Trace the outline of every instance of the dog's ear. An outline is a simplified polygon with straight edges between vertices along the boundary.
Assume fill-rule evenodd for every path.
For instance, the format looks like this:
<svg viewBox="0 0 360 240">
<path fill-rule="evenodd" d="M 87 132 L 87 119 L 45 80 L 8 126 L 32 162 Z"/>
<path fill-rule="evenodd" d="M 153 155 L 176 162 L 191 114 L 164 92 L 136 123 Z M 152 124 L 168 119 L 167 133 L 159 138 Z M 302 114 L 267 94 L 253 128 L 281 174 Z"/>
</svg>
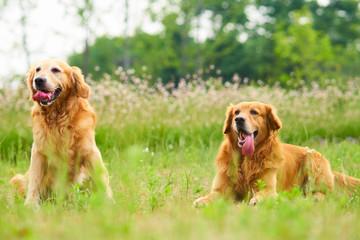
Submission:
<svg viewBox="0 0 360 240">
<path fill-rule="evenodd" d="M 266 105 L 267 115 L 267 119 L 270 129 L 275 131 L 280 129 L 282 126 L 281 120 L 279 118 L 276 113 L 276 112 L 275 108 L 271 105 Z"/>
<path fill-rule="evenodd" d="M 74 87 L 75 95 L 85 99 L 89 98 L 91 89 L 90 88 L 86 82 L 85 83 L 84 77 L 80 68 L 73 66 L 70 74 L 70 78 L 73 83 Z"/>
<path fill-rule="evenodd" d="M 227 109 L 226 114 L 226 119 L 224 123 L 223 129 L 223 133 L 226 134 L 230 133 L 231 129 L 232 122 L 233 118 L 233 106 L 231 103 L 230 105 Z"/>
<path fill-rule="evenodd" d="M 36 68 L 37 67 L 33 66 L 26 75 L 25 80 L 26 83 L 30 91 L 30 100 L 32 100 L 35 93 L 36 93 L 35 90 L 32 85 L 33 83 L 36 70 Z"/>
</svg>

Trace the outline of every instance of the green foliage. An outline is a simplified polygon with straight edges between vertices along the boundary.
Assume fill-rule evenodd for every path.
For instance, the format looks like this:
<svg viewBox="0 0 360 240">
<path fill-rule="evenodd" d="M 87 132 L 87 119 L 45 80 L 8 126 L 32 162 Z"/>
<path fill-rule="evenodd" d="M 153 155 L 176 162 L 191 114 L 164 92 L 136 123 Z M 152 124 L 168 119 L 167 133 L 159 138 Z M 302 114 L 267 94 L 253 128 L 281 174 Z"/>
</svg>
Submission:
<svg viewBox="0 0 360 240">
<path fill-rule="evenodd" d="M 322 87 L 327 86 L 327 79 L 346 79 L 359 75 L 360 54 L 358 50 L 359 27 L 360 23 L 358 2 L 354 0 L 350 1 L 331 1 L 325 6 L 321 5 L 316 1 L 268 1 L 264 0 L 250 1 L 220 1 L 208 0 L 196 1 L 184 0 L 178 1 L 168 0 L 169 6 L 177 6 L 176 10 L 166 7 L 159 12 L 154 1 L 150 1 L 148 12 L 153 20 L 162 24 L 163 30 L 155 34 L 146 33 L 139 28 L 133 36 L 127 38 L 127 48 L 130 59 L 130 75 L 149 79 L 151 84 L 155 84 L 160 77 L 163 83 L 176 83 L 182 78 L 188 78 L 187 74 L 194 73 L 198 76 L 206 79 L 210 76 L 217 77 L 220 71 L 223 81 L 230 81 L 236 73 L 242 79 L 259 80 L 270 85 L 278 84 L 286 88 L 309 86 L 314 82 Z M 120 67 L 124 66 L 125 50 L 124 40 L 121 36 L 111 37 L 102 36 L 96 39 L 93 45 L 83 53 L 75 53 L 68 58 L 71 64 L 84 67 L 84 54 L 90 54 L 88 66 L 88 71 L 96 81 L 101 79 L 105 73 L 113 77 Z M 209 37 L 203 42 L 198 41 L 200 22 L 205 17 L 210 25 L 208 32 Z M 261 16 L 254 20 L 250 16 L 255 12 Z"/>
<path fill-rule="evenodd" d="M 88 203 L 87 198 L 89 198 L 90 194 L 90 193 L 89 189 L 85 188 L 86 189 L 82 188 L 78 183 L 71 188 L 67 189 L 69 190 L 69 197 L 68 201 L 64 202 L 67 204 L 64 206 L 68 205 L 68 208 L 72 209 L 72 208 L 80 210 L 85 210 L 87 207 Z"/>
<path fill-rule="evenodd" d="M 256 183 L 255 184 L 258 188 L 259 191 L 262 191 L 265 187 L 265 183 L 262 179 L 258 179 Z"/>
<path fill-rule="evenodd" d="M 335 57 L 331 45 L 329 36 L 324 36 L 317 31 L 313 29 L 312 18 L 310 12 L 305 8 L 301 10 L 293 12 L 292 21 L 286 30 L 283 27 L 279 26 L 279 30 L 274 34 L 274 51 L 276 60 L 273 81 L 278 81 L 286 87 L 299 87 L 305 84 L 310 84 L 313 79 L 322 86 L 325 86 L 325 80 L 330 78 L 335 65 Z"/>
<path fill-rule="evenodd" d="M 105 36 L 102 37 L 97 38 L 94 44 L 91 48 L 90 53 L 89 71 L 94 79 L 98 79 L 102 78 L 105 73 L 110 74 L 114 74 L 116 70 L 116 66 L 125 65 L 121 56 L 124 54 L 122 46 L 124 44 L 122 38 L 115 38 L 111 39 Z M 70 65 L 83 66 L 83 54 L 74 54 L 68 58 Z"/>
<path fill-rule="evenodd" d="M 180 76 L 184 77 L 186 73 L 195 71 L 195 60 L 197 44 L 188 35 L 189 30 L 182 24 L 176 23 L 180 15 L 172 13 L 165 16 L 162 20 L 164 27 L 164 31 L 157 35 L 153 35 L 137 30 L 135 35 L 128 38 L 128 49 L 130 57 L 131 68 L 136 71 L 136 76 L 144 76 L 144 74 L 154 83 L 158 77 L 163 79 L 164 83 L 177 81 Z M 121 37 L 116 37 L 110 38 L 105 36 L 96 39 L 95 43 L 90 48 L 89 72 L 95 80 L 101 79 L 105 73 L 114 77 L 119 67 L 124 66 L 124 39 Z M 69 57 L 69 63 L 72 65 L 82 66 L 83 62 L 83 53 L 77 53 Z"/>
</svg>

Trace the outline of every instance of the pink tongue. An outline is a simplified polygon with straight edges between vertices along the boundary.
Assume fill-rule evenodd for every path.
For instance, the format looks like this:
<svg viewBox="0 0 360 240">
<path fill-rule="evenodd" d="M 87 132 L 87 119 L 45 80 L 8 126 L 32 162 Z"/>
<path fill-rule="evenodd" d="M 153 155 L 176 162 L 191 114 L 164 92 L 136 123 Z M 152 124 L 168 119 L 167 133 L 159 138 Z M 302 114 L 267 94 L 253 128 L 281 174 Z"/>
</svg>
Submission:
<svg viewBox="0 0 360 240">
<path fill-rule="evenodd" d="M 34 102 L 35 101 L 39 101 L 50 100 L 51 92 L 47 93 L 43 92 L 39 91 L 41 92 L 37 92 L 33 97 Z"/>
<path fill-rule="evenodd" d="M 242 154 L 248 156 L 249 156 L 253 155 L 255 147 L 254 149 L 254 137 L 253 132 L 251 135 L 247 135 L 247 140 L 246 138 L 245 142 L 242 147 Z"/>
</svg>

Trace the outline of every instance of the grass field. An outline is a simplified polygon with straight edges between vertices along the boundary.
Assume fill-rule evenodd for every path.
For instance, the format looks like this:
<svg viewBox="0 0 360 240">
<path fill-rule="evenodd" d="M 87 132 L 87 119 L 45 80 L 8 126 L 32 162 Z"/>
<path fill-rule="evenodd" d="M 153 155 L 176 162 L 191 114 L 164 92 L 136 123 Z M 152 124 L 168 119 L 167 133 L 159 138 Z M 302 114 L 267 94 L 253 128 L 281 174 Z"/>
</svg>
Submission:
<svg viewBox="0 0 360 240">
<path fill-rule="evenodd" d="M 0 239 L 222 239 L 360 239 L 360 196 L 357 192 L 352 198 L 341 192 L 331 192 L 323 202 L 314 202 L 311 197 L 304 198 L 296 187 L 291 193 L 281 192 L 278 199 L 268 199 L 252 208 L 245 203 L 237 205 L 221 200 L 198 210 L 191 205 L 195 199 L 208 193 L 215 173 L 213 162 L 222 139 L 222 125 L 225 118 L 225 110 L 229 103 L 254 100 L 271 103 L 276 107 L 283 124 L 280 134 L 281 141 L 314 148 L 322 153 L 331 163 L 333 169 L 360 178 L 360 84 L 355 80 L 341 87 L 329 87 L 323 90 L 306 88 L 291 91 L 261 86 L 239 86 L 237 82 L 223 86 L 214 78 L 206 82 L 180 83 L 179 87 L 158 85 L 152 88 L 139 79 L 133 78 L 131 84 L 124 81 L 105 81 L 92 85 L 92 96 L 90 100 L 98 115 L 96 139 L 111 177 L 111 186 L 114 192 L 115 204 L 104 202 L 98 193 L 89 194 L 75 186 L 71 190 L 73 197 L 67 200 L 44 201 L 38 210 L 23 207 L 24 199 L 12 195 L 9 181 L 14 173 L 25 172 L 29 166 L 30 152 L 32 140 L 29 96 L 26 88 L 15 91 L 0 91 Z"/>
</svg>

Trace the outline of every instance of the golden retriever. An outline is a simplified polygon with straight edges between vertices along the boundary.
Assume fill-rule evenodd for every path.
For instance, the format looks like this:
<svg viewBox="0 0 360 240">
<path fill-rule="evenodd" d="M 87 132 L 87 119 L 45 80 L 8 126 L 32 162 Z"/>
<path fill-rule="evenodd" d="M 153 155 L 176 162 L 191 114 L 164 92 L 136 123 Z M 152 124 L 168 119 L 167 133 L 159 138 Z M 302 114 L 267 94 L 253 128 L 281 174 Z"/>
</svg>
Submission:
<svg viewBox="0 0 360 240">
<path fill-rule="evenodd" d="M 77 67 L 71 67 L 66 62 L 59 60 L 44 60 L 31 69 L 27 76 L 27 84 L 31 93 L 31 99 L 35 102 L 32 109 L 33 131 L 34 142 L 32 146 L 30 167 L 25 175 L 17 174 L 11 179 L 11 183 L 21 195 L 26 195 L 25 205 L 33 205 L 37 206 L 41 197 L 49 190 L 53 190 L 61 176 L 60 168 L 64 167 L 66 173 L 66 182 L 70 184 L 81 184 L 86 180 L 90 180 L 93 172 L 100 172 L 101 180 L 106 190 L 106 194 L 108 198 L 112 199 L 112 191 L 109 185 L 108 173 L 104 165 L 100 152 L 95 143 L 95 136 L 96 115 L 93 109 L 90 105 L 87 100 L 90 94 L 90 88 L 85 82 L 81 70 Z"/>
<path fill-rule="evenodd" d="M 215 162 L 217 173 L 213 181 L 211 192 L 206 196 L 195 200 L 194 204 L 198 206 L 209 203 L 220 196 L 231 197 L 235 200 L 244 200 L 250 191 L 249 204 L 254 205 L 266 197 L 277 197 L 277 191 L 288 191 L 296 186 L 300 186 L 306 195 L 306 187 L 311 183 L 313 196 L 319 200 L 323 198 L 326 191 L 333 189 L 335 182 L 344 189 L 351 191 L 355 190 L 360 184 L 360 180 L 331 170 L 329 162 L 319 152 L 302 147 L 281 143 L 278 139 L 277 134 L 282 125 L 272 106 L 257 102 L 243 102 L 236 105 L 231 105 L 227 110 L 223 131 L 225 136 L 220 148 Z"/>
</svg>

